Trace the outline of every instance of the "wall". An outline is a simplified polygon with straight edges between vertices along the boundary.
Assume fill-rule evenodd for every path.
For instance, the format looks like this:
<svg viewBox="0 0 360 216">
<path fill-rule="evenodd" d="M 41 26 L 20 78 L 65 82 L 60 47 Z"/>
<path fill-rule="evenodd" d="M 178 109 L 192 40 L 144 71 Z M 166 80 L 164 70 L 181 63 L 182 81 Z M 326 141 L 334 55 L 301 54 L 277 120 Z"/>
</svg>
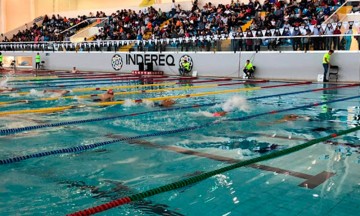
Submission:
<svg viewBox="0 0 360 216">
<path fill-rule="evenodd" d="M 19 26 L 23 25 L 34 18 L 31 17 L 33 12 L 32 8 L 33 6 L 31 3 L 33 2 L 30 0 L 25 1 L 21 0 L 11 0 L 11 4 L 9 1 L 5 2 L 4 3 L 4 8 L 2 11 L 4 18 L 5 31 L 6 31 L 17 28 Z"/>
<path fill-rule="evenodd" d="M 191 57 L 194 65 L 193 71 L 198 71 L 199 76 L 211 76 L 242 77 L 242 69 L 247 59 L 250 59 L 257 68 L 255 77 L 263 79 L 313 80 L 317 80 L 317 75 L 323 73 L 322 60 L 324 53 L 320 51 L 304 53 L 302 52 L 292 52 L 266 52 L 256 53 L 252 52 L 232 53 L 177 53 L 168 52 L 160 53 L 140 53 L 134 52 L 129 54 L 132 56 L 137 55 L 142 56 L 147 55 L 148 59 L 158 60 L 154 66 L 154 70 L 163 70 L 166 74 L 173 75 L 178 75 L 179 60 L 183 55 L 187 55 Z M 54 70 L 69 70 L 75 65 L 79 70 L 92 71 L 115 71 L 112 66 L 112 59 L 115 53 L 113 52 L 93 53 L 81 52 L 77 53 L 73 52 L 51 52 L 47 53 L 41 53 L 42 60 L 46 61 L 46 68 Z M 340 67 L 339 81 L 360 82 L 360 51 L 353 52 L 339 51 L 332 55 L 332 64 Z M 118 52 L 122 60 L 122 68 L 117 72 L 130 72 L 138 69 L 138 66 L 133 64 L 127 64 L 127 55 L 130 53 L 122 53 Z M 3 52 L 4 55 L 14 56 L 35 56 L 35 53 L 29 52 Z M 169 61 L 170 65 L 165 64 L 166 57 Z M 159 63 L 165 63 L 159 67 Z"/>
</svg>

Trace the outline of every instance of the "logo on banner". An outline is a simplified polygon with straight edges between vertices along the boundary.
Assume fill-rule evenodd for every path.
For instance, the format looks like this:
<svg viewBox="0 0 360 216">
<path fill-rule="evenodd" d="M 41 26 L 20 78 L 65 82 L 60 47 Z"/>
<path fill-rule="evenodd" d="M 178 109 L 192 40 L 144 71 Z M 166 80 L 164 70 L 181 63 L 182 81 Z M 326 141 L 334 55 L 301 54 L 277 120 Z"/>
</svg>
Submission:
<svg viewBox="0 0 360 216">
<path fill-rule="evenodd" d="M 122 68 L 123 64 L 122 58 L 119 54 L 115 54 L 112 58 L 111 60 L 111 64 L 114 70 L 118 71 Z"/>
<path fill-rule="evenodd" d="M 188 55 L 184 55 L 180 58 L 179 62 L 179 66 L 182 70 L 183 68 L 183 64 L 185 61 L 185 60 L 190 63 L 190 71 L 192 70 L 193 66 L 193 62 L 192 58 Z"/>
</svg>

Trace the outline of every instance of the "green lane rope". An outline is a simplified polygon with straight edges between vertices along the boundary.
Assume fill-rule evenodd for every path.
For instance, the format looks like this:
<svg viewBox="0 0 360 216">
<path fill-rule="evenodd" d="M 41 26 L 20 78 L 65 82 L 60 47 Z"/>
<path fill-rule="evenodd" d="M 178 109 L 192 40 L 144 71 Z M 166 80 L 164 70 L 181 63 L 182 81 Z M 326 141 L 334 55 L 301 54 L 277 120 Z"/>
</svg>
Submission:
<svg viewBox="0 0 360 216">
<path fill-rule="evenodd" d="M 343 130 L 321 138 L 314 139 L 305 143 L 292 147 L 255 158 L 243 161 L 211 171 L 207 172 L 185 179 L 162 186 L 152 189 L 136 194 L 118 199 L 98 206 L 93 207 L 80 211 L 73 213 L 67 215 L 72 216 L 78 216 L 89 215 L 105 211 L 108 209 L 112 208 L 129 203 L 133 201 L 138 201 L 151 196 L 162 193 L 190 185 L 201 181 L 216 175 L 242 167 L 246 166 L 263 161 L 272 159 L 302 150 L 318 143 L 326 141 L 333 138 L 354 132 L 360 130 L 360 125 L 351 129 Z"/>
</svg>

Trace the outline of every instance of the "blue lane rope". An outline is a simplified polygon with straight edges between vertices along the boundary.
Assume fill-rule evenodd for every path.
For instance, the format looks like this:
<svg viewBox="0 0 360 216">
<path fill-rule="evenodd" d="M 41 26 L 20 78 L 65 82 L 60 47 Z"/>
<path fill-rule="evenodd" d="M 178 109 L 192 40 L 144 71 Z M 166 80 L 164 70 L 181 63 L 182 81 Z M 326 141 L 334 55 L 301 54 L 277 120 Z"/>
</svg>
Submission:
<svg viewBox="0 0 360 216">
<path fill-rule="evenodd" d="M 126 79 L 120 80 L 108 81 L 98 82 L 94 81 L 91 83 L 79 83 L 63 85 L 62 84 L 57 85 L 53 85 L 35 86 L 22 86 L 19 88 L 24 89 L 34 89 L 43 88 L 45 87 L 50 88 L 55 87 L 53 88 L 59 87 L 63 87 L 80 86 L 98 85 L 101 84 L 110 84 L 127 83 L 138 83 L 139 81 L 139 79 L 135 79 L 135 78 L 133 79 Z"/>
<path fill-rule="evenodd" d="M 80 79 L 62 80 L 51 81 L 41 82 L 31 82 L 13 83 L 15 82 L 7 83 L 13 86 L 31 85 L 46 85 L 51 84 L 68 83 L 74 83 L 85 82 L 83 83 L 102 81 L 120 80 L 126 80 L 127 77 L 122 77 L 118 76 L 120 77 L 108 78 L 90 79 Z M 135 76 L 131 78 L 136 78 Z"/>
<path fill-rule="evenodd" d="M 128 114 L 108 117 L 94 118 L 93 119 L 77 120 L 64 122 L 52 123 L 40 125 L 36 125 L 16 128 L 2 129 L 0 131 L 0 135 L 5 135 L 19 133 L 25 131 L 36 130 L 36 129 L 56 127 L 67 125 L 87 123 L 101 121 L 110 120 L 127 117 L 146 114 L 161 112 L 178 110 L 189 109 L 193 108 L 211 106 L 216 105 L 216 103 L 207 103 L 209 104 L 196 105 L 170 108 L 159 110 L 148 111 L 137 113 Z M 274 97 L 305 93 L 323 90 L 336 89 L 343 88 L 359 86 L 357 85 L 346 85 L 344 86 L 336 87 L 322 88 L 306 90 L 293 92 L 284 93 L 271 95 L 261 96 L 246 99 L 249 101 Z"/>
<path fill-rule="evenodd" d="M 273 111 L 267 112 L 236 118 L 221 120 L 213 121 L 202 125 L 190 127 L 186 127 L 173 130 L 159 132 L 141 135 L 130 137 L 126 137 L 119 139 L 112 140 L 85 145 L 83 145 L 72 147 L 55 150 L 36 153 L 4 159 L 0 160 L 0 165 L 10 164 L 13 163 L 18 162 L 32 158 L 36 158 L 59 154 L 72 153 L 88 150 L 114 143 L 118 142 L 131 140 L 144 138 L 165 135 L 173 134 L 182 132 L 195 130 L 207 127 L 216 124 L 222 123 L 228 121 L 241 121 L 250 119 L 265 115 L 285 112 L 297 109 L 306 108 L 327 104 L 359 98 L 360 98 L 360 95 L 356 96 L 349 97 L 317 103 L 314 103 L 306 105 L 289 108 Z"/>
</svg>

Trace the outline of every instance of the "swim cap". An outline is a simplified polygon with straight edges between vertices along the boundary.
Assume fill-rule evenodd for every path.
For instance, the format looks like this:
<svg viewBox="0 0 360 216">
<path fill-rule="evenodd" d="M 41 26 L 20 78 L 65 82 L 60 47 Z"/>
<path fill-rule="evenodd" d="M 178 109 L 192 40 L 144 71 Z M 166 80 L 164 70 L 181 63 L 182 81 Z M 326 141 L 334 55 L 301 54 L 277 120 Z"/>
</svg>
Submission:
<svg viewBox="0 0 360 216">
<path fill-rule="evenodd" d="M 111 89 L 110 89 L 106 92 L 109 94 L 114 94 L 113 90 Z"/>
<path fill-rule="evenodd" d="M 220 117 L 221 116 L 220 113 L 217 112 L 212 115 L 215 117 Z"/>
<path fill-rule="evenodd" d="M 225 116 L 227 112 L 222 111 L 220 112 L 216 112 L 212 115 L 215 117 L 220 117 Z"/>
</svg>

